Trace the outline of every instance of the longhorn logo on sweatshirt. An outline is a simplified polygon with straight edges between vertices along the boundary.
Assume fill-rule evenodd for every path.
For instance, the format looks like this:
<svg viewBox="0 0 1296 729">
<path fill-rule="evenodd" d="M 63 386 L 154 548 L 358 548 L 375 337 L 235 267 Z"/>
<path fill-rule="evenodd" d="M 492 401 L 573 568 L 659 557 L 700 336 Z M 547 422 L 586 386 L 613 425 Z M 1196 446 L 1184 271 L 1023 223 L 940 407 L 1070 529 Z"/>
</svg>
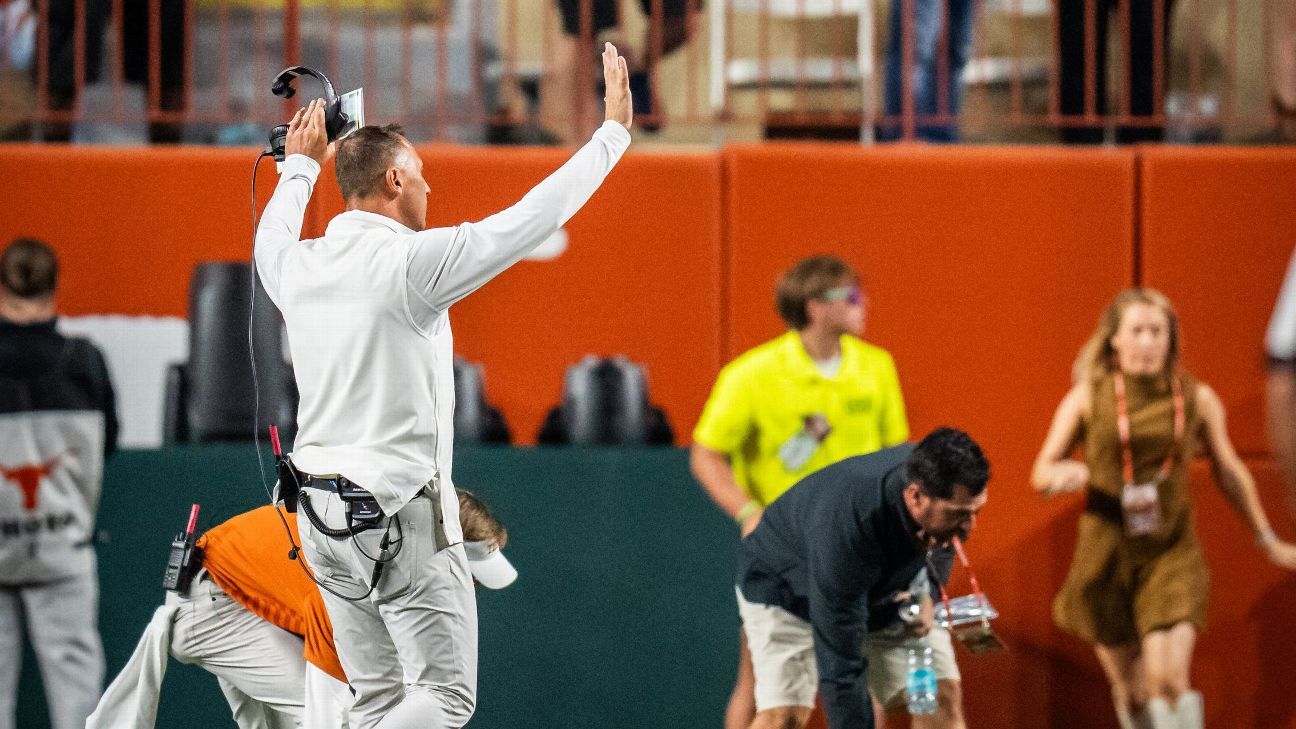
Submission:
<svg viewBox="0 0 1296 729">
<path fill-rule="evenodd" d="M 25 465 L 13 468 L 5 467 L 0 467 L 0 474 L 8 481 L 16 484 L 23 494 L 23 508 L 28 511 L 35 510 L 38 506 L 38 493 L 41 481 L 51 475 L 60 463 L 62 456 L 57 456 L 41 464 Z"/>
</svg>

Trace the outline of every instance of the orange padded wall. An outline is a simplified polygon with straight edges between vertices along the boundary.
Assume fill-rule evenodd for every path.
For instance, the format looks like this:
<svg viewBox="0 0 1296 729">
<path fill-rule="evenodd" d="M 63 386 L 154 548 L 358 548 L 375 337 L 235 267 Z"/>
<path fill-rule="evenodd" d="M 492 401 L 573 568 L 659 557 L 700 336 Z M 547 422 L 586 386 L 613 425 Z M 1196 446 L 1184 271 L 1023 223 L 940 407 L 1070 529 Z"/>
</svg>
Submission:
<svg viewBox="0 0 1296 729">
<path fill-rule="evenodd" d="M 561 400 L 564 370 L 587 354 L 623 354 L 647 367 L 651 397 L 665 408 L 680 443 L 686 443 L 720 363 L 720 163 L 715 154 L 630 154 L 619 164 L 588 204 L 567 224 L 568 247 L 556 260 L 521 262 L 451 309 L 457 353 L 485 365 L 487 396 L 502 408 L 518 442 L 533 443 L 547 409 Z M 547 149 L 503 149 L 433 146 L 420 149 L 429 186 L 428 226 L 445 226 L 478 220 L 510 206 L 568 158 L 570 151 Z M 317 185 L 322 221 L 343 209 L 331 172 Z"/>
<path fill-rule="evenodd" d="M 587 354 L 624 354 L 647 367 L 652 398 L 665 408 L 681 442 L 686 442 L 720 362 L 720 164 L 717 154 L 630 154 L 568 226 L 569 248 L 555 260 L 520 263 L 452 309 L 458 352 L 485 365 L 489 398 L 502 407 L 518 442 L 532 443 L 546 410 L 559 401 L 564 370 Z M 5 216 L 0 216 L 0 241 L 24 234 L 45 238 L 60 250 L 64 268 L 59 305 L 65 314 L 186 315 L 189 277 L 199 261 L 250 259 L 252 231 L 249 189 L 252 150 L 171 150 L 27 147 L 0 147 L 0 175 L 15 182 L 7 191 Z M 568 158 L 570 151 L 429 146 L 420 149 L 430 187 L 428 225 L 450 225 L 482 218 L 509 206 Z M 343 206 L 330 165 L 322 176 L 304 223 L 304 235 L 315 237 Z M 268 160 L 262 166 L 257 197 L 263 206 L 277 181 Z"/>
<path fill-rule="evenodd" d="M 995 470 L 991 502 L 969 547 L 983 585 L 1003 615 L 1000 628 L 1014 649 L 1006 654 L 963 660 L 970 725 L 1016 727 L 1102 726 L 1100 718 L 1070 719 L 1076 701 L 1108 703 L 1097 665 L 1083 645 L 1056 633 L 1047 608 L 1071 558 L 1076 503 L 1063 501 L 1041 504 L 1027 484 L 1029 469 L 1055 407 L 1069 385 L 1069 366 L 1106 300 L 1131 282 L 1135 161 L 1132 152 L 996 149 L 881 148 L 869 150 L 837 146 L 759 145 L 726 150 L 728 358 L 783 330 L 773 310 L 773 284 L 779 273 L 803 256 L 827 251 L 847 258 L 864 276 L 870 301 L 866 338 L 894 353 L 916 436 L 944 423 L 964 427 L 983 444 Z"/>
<path fill-rule="evenodd" d="M 1296 149 L 1261 149 L 1149 147 L 1140 151 L 1141 181 L 1140 191 L 1143 283 L 1166 293 L 1176 304 L 1183 322 L 1185 365 L 1216 389 L 1231 414 L 1230 429 L 1240 452 L 1251 455 L 1267 452 L 1263 418 L 1264 332 L 1289 259 L 1296 244 Z"/>
<path fill-rule="evenodd" d="M 1137 277 L 1171 295 L 1182 313 L 1188 366 L 1220 392 L 1279 533 L 1290 535 L 1277 475 L 1267 460 L 1262 424 L 1262 334 L 1296 235 L 1296 151 L 1150 148 L 1135 151 L 762 145 L 695 154 L 630 153 L 590 203 L 568 224 L 569 248 L 555 260 L 520 263 L 453 309 L 458 352 L 485 365 L 488 391 L 522 442 L 531 442 L 547 408 L 559 401 L 563 369 L 587 353 L 623 353 L 647 365 L 653 398 L 666 408 L 683 444 L 722 363 L 783 330 L 773 310 L 773 281 L 795 260 L 818 251 L 843 255 L 864 273 L 870 299 L 867 338 L 895 354 L 916 435 L 944 423 L 965 427 L 981 440 L 994 464 L 992 500 L 969 547 L 984 587 L 1004 615 L 998 625 L 1012 649 L 1004 654 L 962 660 L 970 725 L 1016 727 L 1114 727 L 1103 677 L 1088 647 L 1053 628 L 1048 608 L 1072 557 L 1078 497 L 1041 502 L 1027 486 L 1028 469 L 1069 380 L 1070 362 L 1108 299 Z M 35 234 L 59 248 L 64 268 L 60 306 L 66 314 L 186 315 L 188 278 L 199 260 L 249 258 L 251 237 L 248 186 L 252 150 L 154 150 L 0 146 L 0 174 L 8 181 L 0 240 Z M 1193 467 L 1200 529 L 1213 574 L 1210 625 L 1197 650 L 1193 681 L 1205 693 L 1211 725 L 1295 727 L 1296 697 L 1282 683 L 1296 668 L 1282 617 L 1296 610 L 1291 578 L 1266 564 L 1199 464 Z M 442 226 L 478 219 L 510 205 L 568 156 L 565 150 L 421 147 L 432 189 L 427 223 Z M 306 235 L 317 235 L 342 205 L 329 171 L 306 218 Z M 259 180 L 262 204 L 276 181 L 267 163 Z"/>
<path fill-rule="evenodd" d="M 8 181 L 4 191 L 4 213 L 0 217 L 0 243 L 25 234 L 46 240 L 60 252 L 61 270 L 59 309 L 67 315 L 106 314 L 186 317 L 189 279 L 196 263 L 209 260 L 249 260 L 252 248 L 252 212 L 249 188 L 255 152 L 248 149 L 190 148 L 166 150 L 40 145 L 0 145 L 0 177 Z M 258 190 L 263 205 L 277 181 L 270 160 L 262 162 Z"/>
</svg>

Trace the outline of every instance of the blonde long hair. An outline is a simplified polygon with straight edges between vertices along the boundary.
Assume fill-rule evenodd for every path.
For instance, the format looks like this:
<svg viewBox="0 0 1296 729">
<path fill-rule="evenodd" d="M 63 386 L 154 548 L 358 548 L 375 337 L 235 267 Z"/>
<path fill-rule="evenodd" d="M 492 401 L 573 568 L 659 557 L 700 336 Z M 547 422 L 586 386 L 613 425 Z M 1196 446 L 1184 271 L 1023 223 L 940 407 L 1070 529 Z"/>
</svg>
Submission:
<svg viewBox="0 0 1296 729">
<path fill-rule="evenodd" d="M 460 520 L 465 541 L 492 541 L 497 549 L 503 549 L 509 539 L 507 531 L 482 500 L 470 491 L 456 488 L 460 509 Z"/>
<path fill-rule="evenodd" d="M 1170 341 L 1164 372 L 1172 372 L 1177 368 L 1181 349 L 1181 341 L 1177 313 L 1168 297 L 1156 290 L 1148 288 L 1131 288 L 1120 292 L 1105 309 L 1098 321 L 1096 329 L 1080 350 L 1072 369 L 1073 383 L 1077 384 L 1096 381 L 1114 370 L 1117 365 L 1111 340 L 1118 330 L 1125 311 L 1133 304 L 1145 304 L 1157 307 L 1167 315 Z"/>
</svg>

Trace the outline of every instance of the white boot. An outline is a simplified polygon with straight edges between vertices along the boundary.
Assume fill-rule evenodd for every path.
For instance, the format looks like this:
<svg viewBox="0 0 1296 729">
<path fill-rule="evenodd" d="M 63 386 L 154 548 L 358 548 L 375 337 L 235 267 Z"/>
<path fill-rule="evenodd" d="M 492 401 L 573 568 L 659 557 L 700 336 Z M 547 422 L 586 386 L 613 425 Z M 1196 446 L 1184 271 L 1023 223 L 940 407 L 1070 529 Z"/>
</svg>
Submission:
<svg viewBox="0 0 1296 729">
<path fill-rule="evenodd" d="M 1179 696 L 1174 713 L 1178 722 L 1177 729 L 1204 729 L 1204 710 L 1202 694 L 1195 691 L 1186 691 Z"/>
<path fill-rule="evenodd" d="M 1160 697 L 1154 697 L 1147 702 L 1144 711 L 1146 726 L 1152 729 L 1179 729 L 1180 725 L 1177 713 L 1171 709 L 1167 701 Z"/>
</svg>

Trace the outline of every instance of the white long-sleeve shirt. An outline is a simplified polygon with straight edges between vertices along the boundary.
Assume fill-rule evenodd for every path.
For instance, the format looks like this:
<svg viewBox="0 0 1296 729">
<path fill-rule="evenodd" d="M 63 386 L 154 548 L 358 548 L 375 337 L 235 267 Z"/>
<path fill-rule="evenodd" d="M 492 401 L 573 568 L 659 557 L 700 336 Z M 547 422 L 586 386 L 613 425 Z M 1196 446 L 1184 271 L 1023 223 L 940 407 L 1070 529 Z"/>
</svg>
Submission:
<svg viewBox="0 0 1296 729">
<path fill-rule="evenodd" d="M 1266 352 L 1271 360 L 1289 362 L 1296 358 L 1296 250 L 1290 259 L 1282 286 L 1268 325 L 1266 335 Z"/>
<path fill-rule="evenodd" d="M 353 210 L 334 217 L 322 238 L 298 242 L 304 211 L 319 173 L 319 165 L 301 154 L 287 157 L 279 184 L 265 210 L 256 236 L 255 262 L 266 291 L 284 316 L 300 397 L 297 436 L 292 457 L 299 470 L 315 475 L 340 474 L 371 491 L 386 514 L 393 514 L 431 482 L 439 487 L 445 531 L 451 543 L 461 541 L 457 500 L 451 479 L 454 395 L 449 307 L 519 260 L 559 229 L 593 194 L 630 144 L 629 132 L 610 120 L 566 163 L 513 206 L 479 222 L 416 232 L 385 216 Z"/>
</svg>

